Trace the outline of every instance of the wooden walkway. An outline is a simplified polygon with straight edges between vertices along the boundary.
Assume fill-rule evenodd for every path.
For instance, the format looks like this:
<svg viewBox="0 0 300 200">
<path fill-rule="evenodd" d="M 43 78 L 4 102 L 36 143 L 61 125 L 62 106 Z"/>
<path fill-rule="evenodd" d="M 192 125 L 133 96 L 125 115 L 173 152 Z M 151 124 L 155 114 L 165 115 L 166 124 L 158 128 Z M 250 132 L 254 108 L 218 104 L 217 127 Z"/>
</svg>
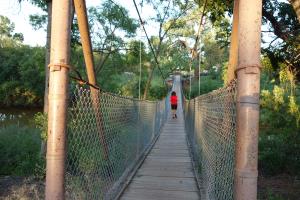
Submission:
<svg viewBox="0 0 300 200">
<path fill-rule="evenodd" d="M 189 200 L 199 200 L 200 198 L 196 180 L 194 174 L 186 140 L 186 135 L 184 125 L 183 113 L 181 103 L 180 99 L 177 112 L 178 119 L 172 119 L 171 115 L 163 128 L 161 134 L 153 148 L 122 195 L 120 199 L 123 200 L 182 200 L 184 199 Z M 173 88 L 180 97 L 181 91 L 179 77 L 176 77 Z"/>
</svg>

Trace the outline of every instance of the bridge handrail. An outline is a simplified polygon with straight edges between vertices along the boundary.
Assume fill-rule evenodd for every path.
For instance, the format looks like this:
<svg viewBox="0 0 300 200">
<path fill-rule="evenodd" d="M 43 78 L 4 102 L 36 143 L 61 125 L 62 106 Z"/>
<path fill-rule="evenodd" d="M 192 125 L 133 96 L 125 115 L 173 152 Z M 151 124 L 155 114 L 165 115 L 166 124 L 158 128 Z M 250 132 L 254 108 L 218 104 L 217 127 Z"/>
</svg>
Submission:
<svg viewBox="0 0 300 200">
<path fill-rule="evenodd" d="M 237 85 L 235 79 L 228 86 L 218 89 L 206 94 L 197 97 L 193 99 L 184 101 L 184 116 L 186 125 L 185 125 L 189 143 L 191 150 L 195 166 L 198 173 L 198 182 L 201 186 L 201 199 L 208 199 L 212 200 L 217 199 L 233 199 L 233 189 L 234 173 L 235 153 L 236 119 L 236 91 Z"/>
<path fill-rule="evenodd" d="M 102 91 L 98 91 L 95 101 L 89 89 L 81 87 L 76 87 L 72 93 L 72 98 L 69 110 L 68 129 L 68 135 L 66 173 L 66 199 L 114 199 L 123 188 L 126 183 L 128 177 L 137 164 L 144 157 L 147 150 L 156 139 L 160 133 L 160 129 L 167 119 L 169 108 L 169 103 L 168 98 L 158 101 L 144 101 L 132 98 L 125 97 Z M 100 108 L 94 108 L 95 102 Z"/>
</svg>

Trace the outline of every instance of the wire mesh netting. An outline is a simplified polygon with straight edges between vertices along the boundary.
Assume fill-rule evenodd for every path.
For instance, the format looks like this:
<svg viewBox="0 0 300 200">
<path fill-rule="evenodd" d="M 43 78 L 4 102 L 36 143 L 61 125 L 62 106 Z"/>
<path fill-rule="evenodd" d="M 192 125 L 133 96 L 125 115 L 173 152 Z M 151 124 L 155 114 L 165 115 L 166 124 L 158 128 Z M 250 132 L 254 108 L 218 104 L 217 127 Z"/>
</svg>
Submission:
<svg viewBox="0 0 300 200">
<path fill-rule="evenodd" d="M 66 165 L 67 169 L 66 180 L 66 199 L 113 199 L 118 194 L 128 175 L 138 161 L 142 158 L 145 151 L 151 144 L 159 133 L 161 126 L 166 122 L 169 107 L 167 101 L 140 101 L 136 99 L 126 98 L 111 94 L 83 88 L 78 86 L 73 93 L 71 103 L 69 110 L 67 148 L 67 161 Z"/>
<path fill-rule="evenodd" d="M 229 86 L 219 89 L 207 94 L 199 96 L 189 101 L 185 101 L 184 109 L 185 113 L 186 129 L 188 136 L 188 140 L 190 144 L 193 157 L 200 179 L 199 180 L 203 187 L 202 195 L 204 195 L 203 199 L 216 200 L 228 200 L 233 199 L 234 166 L 235 160 L 235 148 L 236 126 L 236 82 L 234 79 Z"/>
</svg>

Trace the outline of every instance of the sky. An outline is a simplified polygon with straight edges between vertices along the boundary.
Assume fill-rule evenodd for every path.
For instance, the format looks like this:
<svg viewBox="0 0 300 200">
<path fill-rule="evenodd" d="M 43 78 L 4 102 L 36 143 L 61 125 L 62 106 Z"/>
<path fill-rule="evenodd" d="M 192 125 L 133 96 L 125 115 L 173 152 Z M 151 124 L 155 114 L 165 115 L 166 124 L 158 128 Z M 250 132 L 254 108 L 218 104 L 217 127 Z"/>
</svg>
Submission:
<svg viewBox="0 0 300 200">
<path fill-rule="evenodd" d="M 0 0 L 0 15 L 3 15 L 7 17 L 13 22 L 15 23 L 15 32 L 23 33 L 24 37 L 24 43 L 33 46 L 44 46 L 46 42 L 46 31 L 42 29 L 38 30 L 33 29 L 29 22 L 29 16 L 32 14 L 45 14 L 40 9 L 25 1 L 20 5 L 17 0 Z M 118 3 L 127 9 L 131 18 L 139 19 L 135 9 L 132 0 L 115 0 L 116 3 Z M 150 36 L 153 35 L 157 35 L 157 29 L 155 28 L 155 24 L 148 24 L 144 27 L 146 27 L 147 32 Z M 150 7 L 145 7 L 142 11 L 143 19 L 149 18 L 153 12 Z M 87 7 L 100 5 L 103 0 L 86 0 Z M 264 41 L 271 41 L 272 37 L 264 33 Z M 266 27 L 261 28 L 266 30 Z M 266 43 L 262 46 L 267 45 Z"/>
<path fill-rule="evenodd" d="M 9 18 L 11 22 L 15 23 L 15 32 L 23 33 L 24 37 L 24 43 L 33 46 L 44 46 L 46 43 L 46 34 L 45 30 L 39 29 L 41 30 L 34 30 L 29 22 L 29 16 L 33 14 L 44 14 L 44 12 L 40 9 L 25 1 L 20 5 L 17 0 L 0 0 L 0 14 Z M 114 2 L 118 3 L 124 7 L 129 11 L 129 15 L 134 18 L 138 20 L 138 16 L 135 10 L 134 5 L 132 1 L 116 0 Z M 87 7 L 100 5 L 103 0 L 86 0 Z M 155 35 L 155 31 L 154 25 L 149 24 L 146 28 L 149 35 Z M 145 18 L 147 18 L 152 14 L 151 9 L 144 8 L 142 13 Z"/>
<path fill-rule="evenodd" d="M 44 46 L 46 42 L 46 34 L 44 30 L 34 30 L 30 24 L 29 23 L 29 15 L 32 14 L 42 14 L 43 12 L 38 8 L 33 6 L 27 2 L 26 1 L 21 5 L 16 1 L 18 0 L 0 0 L 0 15 L 2 15 L 8 17 L 11 21 L 15 23 L 15 32 L 18 32 L 23 33 L 24 37 L 24 43 L 33 46 L 39 45 L 40 46 Z"/>
</svg>

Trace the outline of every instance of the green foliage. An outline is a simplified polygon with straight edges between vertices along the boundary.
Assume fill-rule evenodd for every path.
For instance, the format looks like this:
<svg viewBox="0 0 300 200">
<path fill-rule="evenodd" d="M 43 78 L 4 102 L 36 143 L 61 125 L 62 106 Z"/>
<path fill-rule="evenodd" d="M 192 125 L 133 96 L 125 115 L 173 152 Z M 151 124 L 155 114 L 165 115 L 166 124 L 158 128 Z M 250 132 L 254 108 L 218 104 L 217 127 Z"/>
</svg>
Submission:
<svg viewBox="0 0 300 200">
<path fill-rule="evenodd" d="M 259 142 L 259 168 L 262 173 L 266 175 L 274 175 L 278 174 L 287 173 L 294 175 L 299 175 L 299 170 L 300 164 L 299 160 L 300 148 L 299 144 L 300 140 L 299 134 L 296 134 L 292 128 L 280 128 L 271 127 L 267 128 L 262 128 L 261 130 Z"/>
<path fill-rule="evenodd" d="M 6 106 L 34 106 L 41 105 L 43 100 L 44 80 L 44 61 L 45 51 L 43 48 L 37 47 L 19 46 L 21 47 L 10 47 L 0 48 L 0 81 L 0 100 L 0 104 Z"/>
<path fill-rule="evenodd" d="M 220 45 L 215 39 L 214 35 L 209 33 L 209 34 L 206 35 L 203 41 L 204 46 L 203 47 L 203 51 L 205 52 L 204 57 L 204 63 L 203 68 L 209 70 L 211 70 L 214 66 L 220 68 L 223 64 L 225 62 L 228 60 L 228 49 L 226 48 L 222 48 Z"/>
<path fill-rule="evenodd" d="M 152 81 L 149 93 L 149 97 L 147 97 L 151 100 L 154 100 L 161 99 L 166 96 L 167 92 L 167 89 L 163 82 L 161 78 L 154 78 Z"/>
<path fill-rule="evenodd" d="M 41 164 L 42 162 L 39 155 L 41 141 L 39 133 L 37 129 L 26 127 L 19 127 L 12 125 L 4 128 L 0 128 L 0 175 L 31 175 L 35 173 L 36 166 Z"/>
<path fill-rule="evenodd" d="M 261 92 L 261 104 L 260 127 L 259 154 L 259 166 L 263 173 L 269 175 L 273 175 L 282 173 L 299 174 L 300 160 L 300 128 L 299 124 L 300 118 L 300 113 L 299 109 L 300 99 L 296 92 L 296 85 L 293 73 L 286 68 L 283 68 L 280 72 L 279 81 L 267 81 L 269 78 L 265 75 L 267 70 L 263 72 L 262 86 L 264 87 Z"/>
<path fill-rule="evenodd" d="M 279 195 L 273 194 L 272 190 L 269 189 L 267 192 L 267 198 L 266 196 L 267 200 L 284 200 L 283 196 L 282 198 L 281 195 Z"/>
<path fill-rule="evenodd" d="M 221 79 L 213 79 L 211 75 L 207 75 L 209 76 L 201 76 L 200 91 L 201 95 L 204 94 L 208 93 L 212 91 L 222 87 L 223 85 L 223 83 Z M 192 82 L 191 99 L 196 97 L 199 95 L 198 91 L 199 93 L 198 87 L 199 89 L 199 84 L 198 80 L 193 80 Z M 185 88 L 184 93 L 186 98 L 190 97 L 189 96 L 189 87 L 187 88 Z"/>
<path fill-rule="evenodd" d="M 34 121 L 36 128 L 38 128 L 40 131 L 41 135 L 41 139 L 44 141 L 48 140 L 47 139 L 47 129 L 48 125 L 47 114 L 45 113 L 39 112 L 34 115 Z"/>
<path fill-rule="evenodd" d="M 98 49 L 101 51 L 111 51 L 114 49 L 118 49 L 125 44 L 123 40 L 124 36 L 117 33 L 121 32 L 125 33 L 125 37 L 130 37 L 134 36 L 138 25 L 137 21 L 129 17 L 128 12 L 125 8 L 121 6 L 110 1 L 105 0 L 100 7 L 92 7 L 88 9 L 90 19 L 91 31 L 92 39 L 94 48 Z"/>
<path fill-rule="evenodd" d="M 22 42 L 24 38 L 22 33 L 14 33 L 15 25 L 15 24 L 10 21 L 7 17 L 0 15 L 0 48 L 6 47 L 10 47 L 19 46 Z"/>
</svg>

